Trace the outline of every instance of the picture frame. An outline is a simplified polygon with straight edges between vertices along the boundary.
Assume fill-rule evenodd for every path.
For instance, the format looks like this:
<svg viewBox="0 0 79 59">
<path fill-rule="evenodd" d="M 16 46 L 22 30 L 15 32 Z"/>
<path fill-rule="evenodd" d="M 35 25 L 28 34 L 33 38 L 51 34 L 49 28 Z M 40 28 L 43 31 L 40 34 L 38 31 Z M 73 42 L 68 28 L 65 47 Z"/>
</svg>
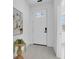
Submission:
<svg viewBox="0 0 79 59">
<path fill-rule="evenodd" d="M 18 10 L 15 8 L 13 8 L 13 36 L 18 35 L 24 34 L 23 33 L 23 13 Z"/>
</svg>

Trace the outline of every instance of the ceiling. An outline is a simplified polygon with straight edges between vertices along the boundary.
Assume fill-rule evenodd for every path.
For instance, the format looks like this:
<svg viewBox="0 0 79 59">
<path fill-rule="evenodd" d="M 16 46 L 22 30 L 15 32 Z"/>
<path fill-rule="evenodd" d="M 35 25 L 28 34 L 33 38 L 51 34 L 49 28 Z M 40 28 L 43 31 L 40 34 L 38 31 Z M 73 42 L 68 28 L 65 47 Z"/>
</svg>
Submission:
<svg viewBox="0 0 79 59">
<path fill-rule="evenodd" d="M 40 0 L 26 0 L 27 3 L 32 6 L 40 4 L 54 4 L 55 3 L 57 5 L 64 4 L 61 2 L 66 0 L 42 0 L 41 2 L 37 2 Z"/>
<path fill-rule="evenodd" d="M 40 2 L 36 2 L 39 0 L 27 0 L 27 2 L 31 5 L 40 4 L 44 4 L 47 3 L 45 4 L 52 2 L 54 0 L 43 0 Z"/>
</svg>

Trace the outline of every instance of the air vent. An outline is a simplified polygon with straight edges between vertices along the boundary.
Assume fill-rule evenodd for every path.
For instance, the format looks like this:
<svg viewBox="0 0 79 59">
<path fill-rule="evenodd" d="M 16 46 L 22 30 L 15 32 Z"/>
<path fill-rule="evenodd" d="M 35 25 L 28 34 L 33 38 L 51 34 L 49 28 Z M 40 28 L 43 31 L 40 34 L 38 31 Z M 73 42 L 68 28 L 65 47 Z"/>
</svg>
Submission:
<svg viewBox="0 0 79 59">
<path fill-rule="evenodd" d="M 37 2 L 42 2 L 42 0 L 38 0 Z"/>
</svg>

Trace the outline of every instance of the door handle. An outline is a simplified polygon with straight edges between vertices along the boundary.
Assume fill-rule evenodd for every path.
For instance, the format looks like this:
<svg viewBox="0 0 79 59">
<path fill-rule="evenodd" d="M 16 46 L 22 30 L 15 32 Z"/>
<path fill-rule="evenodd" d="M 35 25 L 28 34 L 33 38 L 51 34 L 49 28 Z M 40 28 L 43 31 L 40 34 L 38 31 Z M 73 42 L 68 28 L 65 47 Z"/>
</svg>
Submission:
<svg viewBox="0 0 79 59">
<path fill-rule="evenodd" d="M 45 27 L 45 29 L 44 33 L 47 33 L 47 27 Z"/>
</svg>

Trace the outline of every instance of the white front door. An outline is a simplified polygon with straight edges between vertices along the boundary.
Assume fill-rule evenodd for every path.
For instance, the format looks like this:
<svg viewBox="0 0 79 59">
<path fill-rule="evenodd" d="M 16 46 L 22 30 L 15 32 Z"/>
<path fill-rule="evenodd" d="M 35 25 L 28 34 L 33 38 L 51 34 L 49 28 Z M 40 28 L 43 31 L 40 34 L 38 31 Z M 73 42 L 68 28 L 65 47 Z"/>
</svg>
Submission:
<svg viewBox="0 0 79 59">
<path fill-rule="evenodd" d="M 35 11 L 35 15 L 32 17 L 34 17 L 33 22 L 33 43 L 38 44 L 46 45 L 47 38 L 46 40 L 47 34 L 47 23 L 46 25 L 47 21 L 46 14 L 46 10 L 37 10 L 39 11 Z"/>
</svg>

